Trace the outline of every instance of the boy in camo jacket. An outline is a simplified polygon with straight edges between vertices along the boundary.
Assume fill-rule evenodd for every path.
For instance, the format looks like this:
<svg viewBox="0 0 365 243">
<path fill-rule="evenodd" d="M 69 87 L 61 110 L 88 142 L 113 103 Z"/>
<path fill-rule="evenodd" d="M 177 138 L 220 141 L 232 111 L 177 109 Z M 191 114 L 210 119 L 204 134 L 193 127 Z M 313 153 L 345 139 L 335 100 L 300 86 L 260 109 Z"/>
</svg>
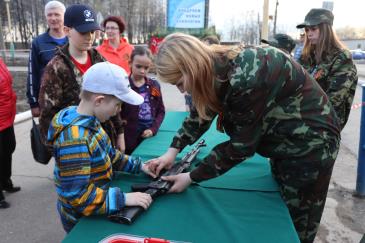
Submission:
<svg viewBox="0 0 365 243">
<path fill-rule="evenodd" d="M 75 4 L 67 7 L 64 18 L 65 32 L 69 39 L 69 44 L 59 49 L 54 58 L 50 61 L 46 67 L 43 75 L 39 98 L 40 109 L 41 111 L 39 120 L 40 124 L 40 128 L 44 141 L 46 140 L 48 128 L 54 115 L 63 108 L 73 105 L 77 105 L 80 101 L 79 96 L 82 80 L 82 76 L 87 70 L 91 66 L 96 63 L 105 61 L 98 52 L 92 48 L 95 35 L 95 31 L 100 29 L 97 21 L 95 12 L 91 7 L 81 4 Z M 103 127 L 108 134 L 114 146 L 118 145 L 118 140 L 123 132 L 122 122 L 119 115 L 113 117 L 109 120 L 103 123 Z"/>
<path fill-rule="evenodd" d="M 203 159 L 199 166 L 190 172 L 163 178 L 175 182 L 170 192 L 181 192 L 194 181 L 198 182 L 222 175 L 237 164 L 257 153 L 270 159 L 272 173 L 279 186 L 281 195 L 286 204 L 301 242 L 314 242 L 324 207 L 333 166 L 338 152 L 340 139 L 340 123 L 326 95 L 317 83 L 302 67 L 286 54 L 272 47 L 243 47 L 211 46 L 203 45 L 197 38 L 179 33 L 168 35 L 160 46 L 155 62 L 159 80 L 176 85 L 180 91 L 192 94 L 195 107 L 178 131 L 166 153 L 150 162 L 150 169 L 157 174 L 164 168 L 171 166 L 177 155 L 186 145 L 194 143 L 210 126 L 215 116 L 218 115 L 217 129 L 226 133 L 230 139 L 214 147 L 208 156 Z"/>
</svg>

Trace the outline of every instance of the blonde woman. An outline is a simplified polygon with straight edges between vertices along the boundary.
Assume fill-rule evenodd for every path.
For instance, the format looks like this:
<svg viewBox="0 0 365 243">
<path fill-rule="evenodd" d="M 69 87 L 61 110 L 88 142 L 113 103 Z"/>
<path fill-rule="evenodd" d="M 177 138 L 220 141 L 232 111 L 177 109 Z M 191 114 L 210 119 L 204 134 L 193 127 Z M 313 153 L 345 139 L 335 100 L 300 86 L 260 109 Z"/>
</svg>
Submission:
<svg viewBox="0 0 365 243">
<path fill-rule="evenodd" d="M 331 11 L 324 9 L 313 9 L 306 15 L 304 23 L 297 26 L 297 28 L 304 28 L 306 33 L 305 41 L 301 57 L 299 61 L 305 68 L 315 79 L 328 96 L 332 104 L 341 123 L 341 129 L 343 129 L 348 119 L 355 92 L 358 79 L 356 67 L 353 63 L 351 53 L 338 39 L 332 27 L 334 17 Z"/>
<path fill-rule="evenodd" d="M 312 242 L 316 234 L 325 202 L 333 165 L 338 152 L 340 127 L 337 117 L 325 94 L 315 82 L 298 64 L 281 51 L 271 47 L 237 47 L 233 48 L 218 45 L 208 46 L 193 36 L 178 33 L 167 36 L 160 46 L 156 59 L 156 69 L 159 80 L 176 85 L 179 91 L 191 93 L 195 108 L 178 131 L 166 153 L 151 161 L 151 170 L 158 174 L 162 169 L 171 167 L 177 155 L 187 145 L 195 142 L 210 126 L 214 117 L 218 115 L 217 130 L 224 132 L 231 138 L 227 141 L 217 145 L 197 168 L 190 172 L 163 178 L 175 183 L 169 192 L 180 192 L 186 189 L 193 181 L 198 182 L 219 176 L 247 158 L 257 153 L 270 158 L 273 175 L 279 185 L 281 195 L 288 208 L 299 236 L 302 242 Z"/>
</svg>

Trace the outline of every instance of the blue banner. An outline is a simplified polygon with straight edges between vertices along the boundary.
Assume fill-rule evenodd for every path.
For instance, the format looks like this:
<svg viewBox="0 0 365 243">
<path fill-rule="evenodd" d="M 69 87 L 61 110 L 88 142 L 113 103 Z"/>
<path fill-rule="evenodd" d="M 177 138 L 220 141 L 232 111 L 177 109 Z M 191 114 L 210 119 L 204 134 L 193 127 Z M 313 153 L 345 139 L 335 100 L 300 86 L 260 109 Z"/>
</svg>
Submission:
<svg viewBox="0 0 365 243">
<path fill-rule="evenodd" d="M 167 26 L 173 28 L 204 28 L 205 8 L 205 0 L 168 0 L 167 21 Z"/>
</svg>

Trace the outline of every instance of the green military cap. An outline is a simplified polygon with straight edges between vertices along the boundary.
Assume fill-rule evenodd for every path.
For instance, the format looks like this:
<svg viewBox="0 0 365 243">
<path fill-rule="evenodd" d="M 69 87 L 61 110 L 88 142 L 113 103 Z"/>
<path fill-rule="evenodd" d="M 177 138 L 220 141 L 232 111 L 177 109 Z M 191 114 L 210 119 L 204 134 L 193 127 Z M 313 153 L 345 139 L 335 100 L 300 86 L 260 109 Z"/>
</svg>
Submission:
<svg viewBox="0 0 365 243">
<path fill-rule="evenodd" d="M 307 15 L 305 17 L 304 23 L 300 24 L 295 27 L 300 28 L 304 28 L 307 26 L 313 26 L 318 25 L 322 23 L 326 23 L 332 26 L 333 24 L 334 17 L 333 13 L 329 10 L 321 8 L 314 8 L 316 9 L 311 9 Z"/>
<path fill-rule="evenodd" d="M 274 35 L 274 40 L 269 40 L 261 39 L 261 42 L 264 43 L 268 44 L 277 48 L 283 49 L 289 53 L 291 53 L 295 46 L 295 42 L 289 35 L 285 34 L 278 34 Z"/>
<path fill-rule="evenodd" d="M 209 45 L 216 44 L 218 44 L 216 45 L 220 44 L 220 42 L 217 36 L 213 35 L 210 35 L 205 37 L 201 40 L 204 42 L 208 43 Z"/>
</svg>

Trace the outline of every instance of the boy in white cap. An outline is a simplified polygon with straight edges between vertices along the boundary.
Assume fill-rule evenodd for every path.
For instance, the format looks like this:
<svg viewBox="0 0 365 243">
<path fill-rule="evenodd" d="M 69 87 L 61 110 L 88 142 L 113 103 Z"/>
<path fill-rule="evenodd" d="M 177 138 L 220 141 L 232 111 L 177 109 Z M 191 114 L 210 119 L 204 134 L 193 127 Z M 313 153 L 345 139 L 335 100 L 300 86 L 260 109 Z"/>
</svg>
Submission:
<svg viewBox="0 0 365 243">
<path fill-rule="evenodd" d="M 100 124 L 120 112 L 121 103 L 124 102 L 135 105 L 143 104 L 143 97 L 138 94 L 130 88 L 127 73 L 119 66 L 106 62 L 101 62 L 90 67 L 84 75 L 80 96 L 81 101 L 78 106 L 71 106 L 58 112 L 53 119 L 48 132 L 47 143 L 53 146 L 55 161 L 54 177 L 58 199 L 57 206 L 65 232 L 69 232 L 82 216 L 98 214 L 104 214 L 108 215 L 116 212 L 125 206 L 140 206 L 147 209 L 153 200 L 149 194 L 137 192 L 131 193 L 122 193 L 118 187 L 109 187 L 115 170 L 133 173 L 138 173 L 142 171 L 148 174 L 153 175 L 149 170 L 147 164 L 143 164 L 140 159 L 125 155 L 112 147 L 110 139 Z"/>
</svg>

